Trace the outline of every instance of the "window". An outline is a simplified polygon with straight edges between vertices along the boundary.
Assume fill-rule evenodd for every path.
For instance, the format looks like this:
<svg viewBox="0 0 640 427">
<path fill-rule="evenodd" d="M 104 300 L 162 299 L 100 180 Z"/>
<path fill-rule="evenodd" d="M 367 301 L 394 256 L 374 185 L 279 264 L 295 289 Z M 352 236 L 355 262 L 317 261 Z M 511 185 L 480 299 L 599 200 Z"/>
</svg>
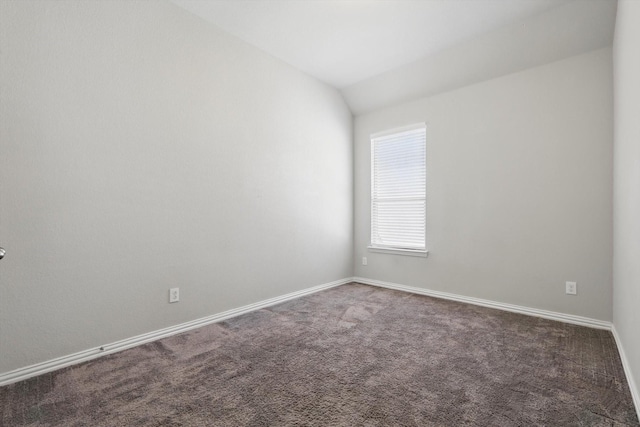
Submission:
<svg viewBox="0 0 640 427">
<path fill-rule="evenodd" d="M 371 135 L 372 171 L 371 204 L 371 241 L 370 250 L 420 256 L 426 256 L 426 124 L 417 124 L 411 126 Z"/>
</svg>

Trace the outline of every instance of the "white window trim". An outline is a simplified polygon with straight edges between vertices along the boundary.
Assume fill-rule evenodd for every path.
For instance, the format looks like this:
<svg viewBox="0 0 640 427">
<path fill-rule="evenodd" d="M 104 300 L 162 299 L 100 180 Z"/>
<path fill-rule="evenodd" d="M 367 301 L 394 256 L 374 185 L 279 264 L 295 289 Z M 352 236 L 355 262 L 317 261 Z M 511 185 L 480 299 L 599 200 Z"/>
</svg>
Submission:
<svg viewBox="0 0 640 427">
<path fill-rule="evenodd" d="M 368 251 L 370 252 L 385 253 L 390 254 L 403 255 L 417 257 L 427 257 L 430 251 L 426 250 L 403 249 L 393 248 L 387 248 L 376 246 L 372 246 L 368 246 Z"/>
<path fill-rule="evenodd" d="M 426 130 L 427 126 L 426 122 L 421 122 L 410 125 L 399 127 L 371 134 L 369 140 L 374 139 L 382 137 L 389 135 L 418 129 L 423 128 Z"/>
<path fill-rule="evenodd" d="M 427 216 L 428 204 L 425 210 L 425 249 L 414 249 L 391 247 L 387 247 L 374 245 L 371 241 L 367 248 L 369 252 L 383 253 L 427 258 L 429 253 L 428 246 L 428 241 Z M 374 139 L 394 134 L 423 128 L 425 131 L 425 136 L 428 141 L 427 132 L 427 122 L 421 122 L 410 125 L 395 128 L 375 133 L 370 135 L 370 142 Z M 373 176 L 374 172 L 373 167 L 373 158 L 374 154 L 372 149 L 371 154 L 371 186 L 373 186 Z M 428 187 L 425 191 L 425 202 L 427 199 Z M 370 210 L 372 207 L 372 198 L 370 198 Z M 373 212 L 370 211 L 371 222 L 373 220 L 372 216 Z M 425 151 L 427 148 L 425 140 Z M 369 236 L 371 240 L 371 231 Z M 424 179 L 428 180 L 428 176 Z"/>
</svg>

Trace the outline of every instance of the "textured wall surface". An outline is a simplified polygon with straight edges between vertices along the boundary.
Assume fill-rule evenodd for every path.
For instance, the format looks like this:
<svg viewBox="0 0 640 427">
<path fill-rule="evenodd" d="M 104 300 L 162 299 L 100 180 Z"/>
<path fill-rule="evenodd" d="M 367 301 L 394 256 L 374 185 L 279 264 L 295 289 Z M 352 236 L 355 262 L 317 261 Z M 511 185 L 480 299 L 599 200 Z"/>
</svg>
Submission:
<svg viewBox="0 0 640 427">
<path fill-rule="evenodd" d="M 207 24 L 171 3 L 139 1 L 1 1 L 0 6 L 0 243 L 8 252 L 0 267 L 0 373 L 352 275 L 352 117 L 337 91 Z M 168 288 L 179 286 L 182 302 L 168 305 Z"/>
<path fill-rule="evenodd" d="M 612 317 L 612 74 L 611 48 L 606 48 L 447 93 L 355 117 L 355 276 L 610 321 Z M 416 122 L 427 122 L 427 247 L 430 252 L 428 259 L 369 252 L 370 226 L 370 134 Z M 565 281 L 578 281 L 577 296 L 565 295 Z M 361 265 L 362 256 L 368 256 L 368 266 Z"/>
<path fill-rule="evenodd" d="M 636 405 L 640 404 L 640 339 L 640 259 L 640 87 L 640 3 L 635 1 L 619 1 L 614 48 L 615 123 L 614 160 L 614 323 L 624 349 L 636 388 Z M 640 412 L 640 406 L 636 409 Z"/>
</svg>

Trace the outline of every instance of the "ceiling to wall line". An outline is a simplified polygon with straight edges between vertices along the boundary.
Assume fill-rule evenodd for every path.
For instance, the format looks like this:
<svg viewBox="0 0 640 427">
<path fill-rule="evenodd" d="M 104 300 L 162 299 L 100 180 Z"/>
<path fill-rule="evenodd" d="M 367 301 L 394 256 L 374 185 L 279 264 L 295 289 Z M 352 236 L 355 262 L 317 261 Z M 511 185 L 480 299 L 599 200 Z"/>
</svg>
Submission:
<svg viewBox="0 0 640 427">
<path fill-rule="evenodd" d="M 289 0 L 170 0 L 174 3 L 248 43 L 341 90 L 352 111 L 356 114 L 462 86 L 602 47 L 612 44 L 617 0 L 319 0 L 311 1 Z"/>
</svg>

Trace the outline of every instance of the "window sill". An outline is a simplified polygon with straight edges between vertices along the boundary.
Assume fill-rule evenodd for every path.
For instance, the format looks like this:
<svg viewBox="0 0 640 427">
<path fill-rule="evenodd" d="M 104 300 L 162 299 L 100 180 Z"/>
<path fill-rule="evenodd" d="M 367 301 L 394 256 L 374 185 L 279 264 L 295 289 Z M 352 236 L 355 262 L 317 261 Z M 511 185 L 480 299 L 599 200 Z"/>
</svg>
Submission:
<svg viewBox="0 0 640 427">
<path fill-rule="evenodd" d="M 410 256 L 419 257 L 427 257 L 429 252 L 425 250 L 397 249 L 385 248 L 370 246 L 367 247 L 370 252 L 385 253 L 390 254 Z"/>
</svg>

